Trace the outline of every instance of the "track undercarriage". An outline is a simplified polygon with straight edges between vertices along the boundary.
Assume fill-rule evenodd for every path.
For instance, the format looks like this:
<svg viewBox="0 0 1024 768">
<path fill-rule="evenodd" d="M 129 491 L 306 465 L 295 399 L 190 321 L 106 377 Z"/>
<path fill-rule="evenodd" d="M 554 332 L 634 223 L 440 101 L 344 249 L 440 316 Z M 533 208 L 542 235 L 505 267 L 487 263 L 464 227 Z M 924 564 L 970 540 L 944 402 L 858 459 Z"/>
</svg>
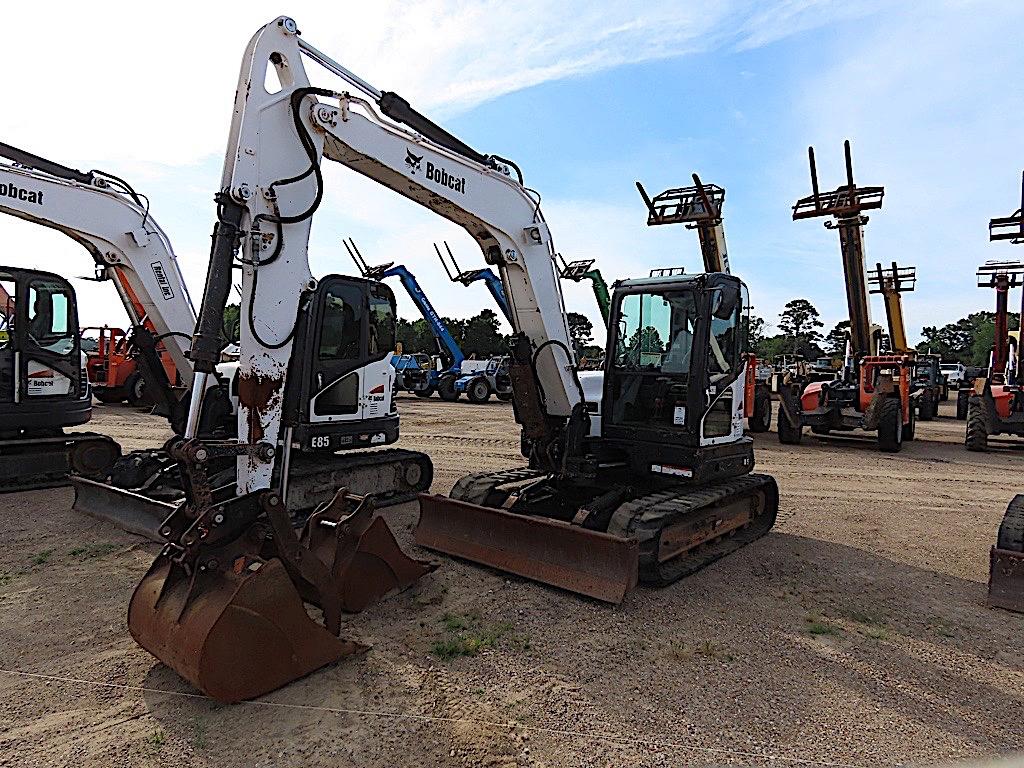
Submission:
<svg viewBox="0 0 1024 768">
<path fill-rule="evenodd" d="M 773 477 L 751 473 L 695 486 L 665 481 L 644 482 L 643 487 L 613 476 L 598 484 L 563 480 L 527 468 L 466 476 L 456 484 L 450 497 L 421 495 L 421 516 L 415 539 L 424 546 L 613 603 L 619 603 L 637 582 L 663 587 L 689 575 L 766 534 L 773 527 L 778 507 L 778 489 Z"/>
</svg>

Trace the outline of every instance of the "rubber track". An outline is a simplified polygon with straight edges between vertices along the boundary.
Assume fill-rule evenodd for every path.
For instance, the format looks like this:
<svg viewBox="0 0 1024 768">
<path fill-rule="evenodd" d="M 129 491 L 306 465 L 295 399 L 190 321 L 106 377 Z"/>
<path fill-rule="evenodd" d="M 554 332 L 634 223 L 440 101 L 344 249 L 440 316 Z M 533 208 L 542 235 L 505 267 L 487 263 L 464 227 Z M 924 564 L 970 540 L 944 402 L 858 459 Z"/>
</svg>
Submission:
<svg viewBox="0 0 1024 768">
<path fill-rule="evenodd" d="M 1014 497 L 1009 505 L 999 528 L 997 543 L 998 549 L 1024 553 L 1024 493 Z"/>
<path fill-rule="evenodd" d="M 417 485 L 374 494 L 378 502 L 386 502 L 391 505 L 413 500 L 422 492 L 429 490 L 433 477 L 432 463 L 427 455 L 419 452 L 400 449 L 387 449 L 375 451 L 362 451 L 357 453 L 339 454 L 301 454 L 293 455 L 290 470 L 292 483 L 299 479 L 309 483 L 309 478 L 321 473 L 327 478 L 337 471 L 348 472 L 367 467 L 389 464 L 401 464 L 418 463 L 421 467 L 421 478 Z"/>
<path fill-rule="evenodd" d="M 4 493 L 45 489 L 68 486 L 71 484 L 70 476 L 71 470 L 69 466 L 65 471 L 40 473 L 32 475 L 20 474 L 16 477 L 0 478 L 0 493 Z M 17 449 L 19 442 L 34 448 L 48 444 L 52 445 L 55 453 L 59 452 L 68 453 L 70 443 L 99 442 L 112 441 L 108 436 L 90 432 L 80 432 L 45 438 L 28 438 L 10 441 L 7 447 Z M 42 455 L 38 450 L 25 454 L 26 463 L 30 463 L 32 458 Z"/>
<path fill-rule="evenodd" d="M 744 476 L 696 488 L 681 486 L 640 497 L 620 506 L 613 515 L 607 533 L 637 538 L 640 546 L 639 581 L 656 586 L 664 586 L 690 575 L 763 536 L 774 526 L 778 510 L 778 489 L 774 477 L 750 473 Z M 761 490 L 766 491 L 767 507 L 746 527 L 665 562 L 658 563 L 657 554 L 661 532 L 666 526 L 675 524 L 731 498 L 748 495 Z"/>
<path fill-rule="evenodd" d="M 469 475 L 459 480 L 453 488 L 450 494 L 450 498 L 476 504 L 483 505 L 491 491 L 504 484 L 541 478 L 545 473 L 526 467 Z"/>
</svg>

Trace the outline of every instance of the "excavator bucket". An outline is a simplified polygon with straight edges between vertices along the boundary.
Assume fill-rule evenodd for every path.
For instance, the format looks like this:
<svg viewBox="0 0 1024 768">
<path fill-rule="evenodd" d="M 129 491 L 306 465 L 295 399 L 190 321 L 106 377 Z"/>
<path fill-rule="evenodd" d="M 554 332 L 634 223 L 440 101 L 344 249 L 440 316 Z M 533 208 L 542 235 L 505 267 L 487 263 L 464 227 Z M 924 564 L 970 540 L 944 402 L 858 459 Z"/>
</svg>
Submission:
<svg viewBox="0 0 1024 768">
<path fill-rule="evenodd" d="M 989 605 L 1024 614 L 1024 553 L 992 547 L 990 555 L 990 573 L 988 599 Z"/>
<path fill-rule="evenodd" d="M 183 550 L 180 544 L 170 543 L 135 590 L 129 608 L 129 630 L 139 644 L 202 691 L 221 702 L 234 702 L 262 695 L 348 655 L 367 651 L 366 645 L 339 639 L 342 612 L 357 612 L 394 590 L 403 589 L 437 566 L 405 556 L 383 519 L 375 517 L 372 497 L 350 496 L 344 488 L 314 512 L 299 536 L 278 497 L 263 491 L 236 498 L 212 511 L 224 526 L 243 530 L 263 512 L 271 531 L 213 542 L 217 529 L 206 530 L 211 544 L 187 567 L 177 552 Z M 322 608 L 324 625 L 312 620 L 306 610 L 306 601 Z M 188 544 L 190 531 L 204 527 L 197 521 L 179 539 Z M 163 529 L 174 529 L 180 521 L 169 519 Z"/>
<path fill-rule="evenodd" d="M 191 578 L 164 556 L 159 558 L 135 590 L 129 606 L 128 624 L 131 634 L 140 645 L 204 693 L 221 702 L 232 703 L 263 695 L 348 655 L 364 652 L 368 648 L 356 642 L 340 640 L 308 616 L 301 598 L 280 560 L 241 560 L 225 571 L 194 572 Z"/>
<path fill-rule="evenodd" d="M 527 516 L 436 495 L 420 494 L 421 514 L 414 538 L 419 545 L 614 604 L 620 603 L 637 584 L 639 549 L 636 541 L 545 518 Z"/>
<path fill-rule="evenodd" d="M 404 590 L 424 575 L 436 569 L 438 564 L 411 558 L 402 551 L 384 519 L 374 516 L 373 497 L 350 494 L 343 487 L 332 500 L 318 508 L 308 520 L 300 538 L 301 545 L 314 554 L 330 571 L 330 595 L 323 598 L 333 601 L 345 612 L 359 612 L 392 592 Z M 320 598 L 307 589 L 303 595 L 312 602 L 319 603 Z"/>
<path fill-rule="evenodd" d="M 1024 494 L 1018 494 L 1009 504 L 998 531 L 996 545 L 991 548 L 988 599 L 989 605 L 1013 611 L 1024 613 Z"/>
</svg>

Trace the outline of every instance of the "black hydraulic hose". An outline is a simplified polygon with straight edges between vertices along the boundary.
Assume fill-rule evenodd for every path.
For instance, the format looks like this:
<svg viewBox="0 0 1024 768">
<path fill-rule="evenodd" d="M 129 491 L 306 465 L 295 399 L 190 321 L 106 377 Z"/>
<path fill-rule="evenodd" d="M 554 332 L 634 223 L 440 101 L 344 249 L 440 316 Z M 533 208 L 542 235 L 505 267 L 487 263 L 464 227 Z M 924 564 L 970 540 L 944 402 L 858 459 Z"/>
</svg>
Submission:
<svg viewBox="0 0 1024 768">
<path fill-rule="evenodd" d="M 0 141 L 0 155 L 22 166 L 45 172 L 50 175 L 84 184 L 93 184 L 93 174 L 70 168 Z"/>
<path fill-rule="evenodd" d="M 546 402 L 546 394 L 540 381 L 537 372 L 537 360 L 540 352 L 549 345 L 561 347 L 566 353 L 569 361 L 573 361 L 573 354 L 566 344 L 556 339 L 549 339 L 537 347 L 531 358 L 531 368 L 536 384 L 544 402 Z M 580 395 L 581 401 L 585 400 L 585 394 L 574 365 L 572 370 L 574 381 L 577 386 Z"/>
</svg>

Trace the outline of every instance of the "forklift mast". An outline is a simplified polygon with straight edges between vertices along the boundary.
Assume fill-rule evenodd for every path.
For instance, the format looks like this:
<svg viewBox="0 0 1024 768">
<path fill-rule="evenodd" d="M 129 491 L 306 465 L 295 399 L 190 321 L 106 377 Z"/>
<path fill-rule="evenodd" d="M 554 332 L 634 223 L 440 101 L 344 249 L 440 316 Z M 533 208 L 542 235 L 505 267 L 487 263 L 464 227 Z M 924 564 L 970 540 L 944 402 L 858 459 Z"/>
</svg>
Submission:
<svg viewBox="0 0 1024 768">
<path fill-rule="evenodd" d="M 474 269 L 463 271 L 458 265 L 448 243 L 444 241 L 445 247 L 453 269 L 450 269 L 448 263 L 435 242 L 434 245 L 435 250 L 451 282 L 458 282 L 468 287 L 474 282 L 483 281 L 506 320 L 511 324 L 512 320 L 511 310 L 500 279 L 490 268 Z"/>
<path fill-rule="evenodd" d="M 826 228 L 839 230 L 851 328 L 852 351 L 855 359 L 875 353 L 865 275 L 864 236 L 863 229 L 868 220 L 862 211 L 881 208 L 884 194 L 884 187 L 859 187 L 854 183 L 850 142 L 846 140 L 844 145 L 847 183 L 830 192 L 820 193 L 813 147 L 808 148 L 812 195 L 799 199 L 793 207 L 793 220 L 821 217 L 834 217 L 835 221 L 826 221 Z"/>
<path fill-rule="evenodd" d="M 599 269 L 594 267 L 595 259 L 567 262 L 559 256 L 561 261 L 560 278 L 579 283 L 588 279 L 592 284 L 594 294 L 606 329 L 608 328 L 611 303 L 608 285 Z"/>
<path fill-rule="evenodd" d="M 1002 241 L 1007 240 L 1016 245 L 1024 244 L 1024 173 L 1022 173 L 1021 206 L 1010 216 L 991 219 L 989 225 L 990 241 Z M 1017 344 L 1017 357 L 1015 369 L 1018 373 L 1024 370 L 1024 345 Z M 1005 344 L 1008 333 L 1004 332 L 1000 338 L 997 328 L 996 345 Z M 1021 279 L 1019 271 L 1014 278 L 1015 281 Z M 1022 298 L 1022 315 L 1024 315 L 1024 298 Z M 1013 265 L 1019 266 L 1019 262 L 1012 262 Z M 1015 282 L 1011 288 L 1021 283 Z M 1002 370 L 1005 370 L 1005 362 Z"/>
<path fill-rule="evenodd" d="M 994 383 L 1004 383 L 1008 365 L 1010 347 L 1008 321 L 1008 305 L 1009 291 L 1024 284 L 1024 263 L 1017 261 L 988 261 L 977 270 L 978 287 L 993 288 L 996 295 L 996 305 L 994 321 L 994 336 L 992 352 L 990 377 Z"/>
<path fill-rule="evenodd" d="M 913 291 L 916 285 L 916 267 L 900 267 L 893 261 L 890 268 L 884 268 L 880 263 L 876 263 L 876 267 L 868 276 L 870 294 L 881 294 L 884 300 L 892 352 L 899 354 L 908 354 L 914 351 L 908 343 L 902 304 L 902 293 Z"/>
<path fill-rule="evenodd" d="M 703 185 L 697 173 L 692 173 L 694 186 L 666 190 L 652 199 L 638 180 L 636 186 L 649 212 L 647 224 L 651 226 L 682 223 L 689 229 L 696 229 L 698 235 L 705 272 L 710 273 L 719 272 L 731 274 L 725 240 L 722 214 L 725 192 L 724 188 L 713 184 Z"/>
</svg>

